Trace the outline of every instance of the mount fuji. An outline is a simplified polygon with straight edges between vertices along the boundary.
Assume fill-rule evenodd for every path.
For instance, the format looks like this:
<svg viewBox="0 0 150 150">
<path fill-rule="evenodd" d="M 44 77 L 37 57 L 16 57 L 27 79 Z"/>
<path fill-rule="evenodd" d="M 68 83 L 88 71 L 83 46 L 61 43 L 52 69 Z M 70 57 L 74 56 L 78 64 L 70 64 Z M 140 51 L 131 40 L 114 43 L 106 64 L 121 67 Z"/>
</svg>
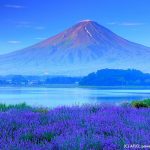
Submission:
<svg viewBox="0 0 150 150">
<path fill-rule="evenodd" d="M 127 68 L 137 69 L 146 72 L 150 72 L 150 48 L 142 45 L 131 42 L 117 35 L 108 29 L 91 20 L 84 20 L 73 26 L 65 31 L 58 34 L 39 43 L 24 49 L 15 51 L 4 55 L 0 55 L 0 75 L 16 74 L 23 75 L 45 75 L 43 74 L 53 75 L 81 76 L 87 75 L 89 73 L 97 70 L 106 68 L 121 69 L 129 69 Z"/>
</svg>

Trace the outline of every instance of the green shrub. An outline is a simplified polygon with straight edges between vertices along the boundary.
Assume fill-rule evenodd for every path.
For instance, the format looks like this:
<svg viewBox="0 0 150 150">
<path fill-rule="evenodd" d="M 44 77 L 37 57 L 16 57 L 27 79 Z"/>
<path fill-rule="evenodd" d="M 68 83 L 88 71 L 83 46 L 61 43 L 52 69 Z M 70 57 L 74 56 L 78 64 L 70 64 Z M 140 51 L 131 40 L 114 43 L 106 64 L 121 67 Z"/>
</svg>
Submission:
<svg viewBox="0 0 150 150">
<path fill-rule="evenodd" d="M 21 138 L 22 140 L 27 141 L 33 141 L 34 135 L 31 133 L 27 133 L 21 136 Z"/>
<path fill-rule="evenodd" d="M 49 109 L 48 108 L 36 107 L 38 108 L 34 108 L 33 111 L 34 112 L 44 113 L 44 114 L 48 113 Z"/>
<path fill-rule="evenodd" d="M 134 101 L 130 104 L 134 107 L 139 108 L 145 107 L 146 108 L 150 107 L 150 99 L 144 99 L 146 100 L 138 101 Z"/>
<path fill-rule="evenodd" d="M 50 142 L 55 136 L 56 135 L 50 132 L 47 132 L 43 134 L 43 139 L 44 139 Z"/>
<path fill-rule="evenodd" d="M 29 106 L 25 104 L 27 103 L 20 103 L 22 104 L 9 105 L 4 104 L 0 104 L 0 111 L 6 111 L 10 109 L 14 109 L 12 108 L 17 109 L 21 109 L 32 108 Z"/>
</svg>

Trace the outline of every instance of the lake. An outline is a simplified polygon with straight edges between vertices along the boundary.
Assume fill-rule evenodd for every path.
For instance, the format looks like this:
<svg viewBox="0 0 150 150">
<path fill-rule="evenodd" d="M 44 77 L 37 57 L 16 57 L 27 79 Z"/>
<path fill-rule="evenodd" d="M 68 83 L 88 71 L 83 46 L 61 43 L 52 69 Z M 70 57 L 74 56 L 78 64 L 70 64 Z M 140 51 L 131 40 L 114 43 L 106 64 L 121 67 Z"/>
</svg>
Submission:
<svg viewBox="0 0 150 150">
<path fill-rule="evenodd" d="M 53 107 L 65 105 L 70 105 L 68 106 L 79 104 L 77 105 L 84 104 L 107 103 L 112 104 L 120 104 L 120 103 L 129 101 L 134 100 L 140 100 L 146 98 L 150 98 L 150 89 L 112 89 L 106 88 L 102 89 L 98 88 L 89 88 L 69 87 L 50 87 L 46 88 L 42 87 L 0 87 L 0 103 L 12 104 L 16 104 L 20 103 L 25 102 L 29 105 L 36 106 Z"/>
</svg>

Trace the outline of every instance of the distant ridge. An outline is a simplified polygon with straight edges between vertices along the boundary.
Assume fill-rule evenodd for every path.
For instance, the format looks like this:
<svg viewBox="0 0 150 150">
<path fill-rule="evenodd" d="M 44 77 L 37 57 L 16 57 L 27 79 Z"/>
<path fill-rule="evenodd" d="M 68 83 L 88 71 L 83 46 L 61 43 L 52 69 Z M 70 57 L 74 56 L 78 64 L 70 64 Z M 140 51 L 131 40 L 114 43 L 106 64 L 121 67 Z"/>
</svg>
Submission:
<svg viewBox="0 0 150 150">
<path fill-rule="evenodd" d="M 138 70 L 134 70 L 128 69 L 129 70 L 115 69 L 101 69 L 103 70 L 99 70 L 96 72 L 90 73 L 90 74 L 84 77 L 80 80 L 79 85 L 86 86 L 126 86 L 126 87 L 130 86 L 134 87 L 135 86 L 150 86 L 150 74 L 146 73 L 144 73 Z"/>
<path fill-rule="evenodd" d="M 85 20 L 78 23 L 65 31 L 60 33 L 37 44 L 30 47 L 7 54 L 0 56 L 0 74 L 3 75 L 11 74 L 30 75 L 44 75 L 42 74 L 54 75 L 82 76 L 84 76 L 91 72 L 101 69 L 105 68 L 124 69 L 132 68 L 140 70 L 146 72 L 150 72 L 150 48 L 142 45 L 131 42 L 119 36 L 112 32 L 108 29 L 100 25 L 94 21 L 89 20 Z"/>
</svg>

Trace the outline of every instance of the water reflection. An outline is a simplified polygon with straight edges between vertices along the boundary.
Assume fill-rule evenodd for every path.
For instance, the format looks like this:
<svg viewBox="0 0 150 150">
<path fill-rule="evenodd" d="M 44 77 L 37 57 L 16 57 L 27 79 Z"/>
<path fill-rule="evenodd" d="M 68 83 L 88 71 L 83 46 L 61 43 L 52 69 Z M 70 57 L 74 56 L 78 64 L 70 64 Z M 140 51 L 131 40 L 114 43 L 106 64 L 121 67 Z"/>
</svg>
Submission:
<svg viewBox="0 0 150 150">
<path fill-rule="evenodd" d="M 138 100 L 146 98 L 150 98 L 150 90 L 146 89 L 147 90 L 141 89 L 143 90 L 124 89 L 118 90 L 120 89 L 99 89 L 93 88 L 95 89 L 85 88 L 42 88 L 16 87 L 1 87 L 0 90 L 0 103 L 14 104 L 18 103 L 25 102 L 30 105 L 39 106 L 54 107 L 64 105 L 73 105 L 78 104 L 78 105 L 86 103 L 92 104 L 90 103 L 116 103 L 116 104 L 121 102 L 134 100 Z"/>
</svg>

